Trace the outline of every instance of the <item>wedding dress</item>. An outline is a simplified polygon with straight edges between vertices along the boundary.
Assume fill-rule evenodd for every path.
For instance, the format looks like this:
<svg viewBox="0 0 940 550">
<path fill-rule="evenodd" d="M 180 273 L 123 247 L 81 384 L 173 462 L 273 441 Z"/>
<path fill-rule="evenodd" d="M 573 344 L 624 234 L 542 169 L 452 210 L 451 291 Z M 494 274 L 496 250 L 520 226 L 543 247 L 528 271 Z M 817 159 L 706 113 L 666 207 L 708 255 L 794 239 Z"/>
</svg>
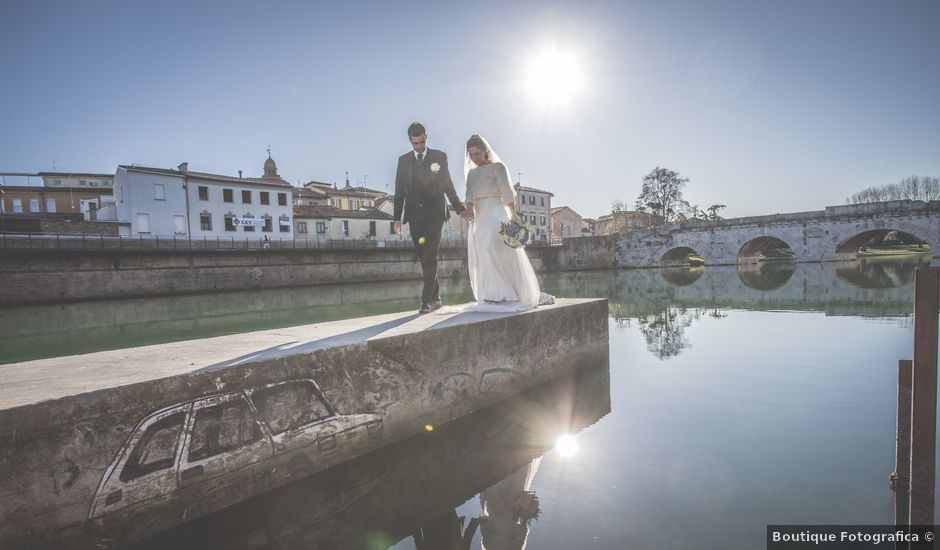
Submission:
<svg viewBox="0 0 940 550">
<path fill-rule="evenodd" d="M 508 205 L 515 200 L 508 179 L 507 171 L 502 163 L 492 163 L 469 170 L 467 178 L 467 201 L 474 204 L 474 218 L 469 224 L 468 247 L 468 270 L 472 289 L 478 305 L 485 308 L 518 311 L 529 309 L 538 305 L 540 292 L 538 280 L 523 246 L 515 249 L 504 243 L 504 236 L 499 233 L 502 223 L 511 221 L 512 215 Z"/>
</svg>

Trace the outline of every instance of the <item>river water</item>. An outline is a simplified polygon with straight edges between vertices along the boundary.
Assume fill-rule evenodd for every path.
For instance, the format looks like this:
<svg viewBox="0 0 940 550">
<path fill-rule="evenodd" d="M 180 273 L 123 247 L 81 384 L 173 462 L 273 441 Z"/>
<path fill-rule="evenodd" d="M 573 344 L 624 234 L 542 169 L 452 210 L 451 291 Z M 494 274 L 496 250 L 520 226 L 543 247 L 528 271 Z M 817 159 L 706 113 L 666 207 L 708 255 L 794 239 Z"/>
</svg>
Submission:
<svg viewBox="0 0 940 550">
<path fill-rule="evenodd" d="M 894 506 L 887 478 L 894 468 L 897 361 L 912 356 L 913 272 L 925 259 L 827 264 L 764 264 L 756 268 L 717 267 L 542 275 L 543 290 L 562 297 L 607 297 L 610 305 L 610 364 L 585 366 L 580 374 L 405 442 L 145 541 L 140 547 L 310 548 L 375 549 L 522 548 L 545 549 L 764 548 L 767 524 L 891 524 Z M 420 288 L 417 281 L 89 303 L 0 310 L 0 362 L 11 362 L 414 309 Z M 472 298 L 466 282 L 448 281 L 441 291 L 448 303 L 466 302 Z"/>
</svg>

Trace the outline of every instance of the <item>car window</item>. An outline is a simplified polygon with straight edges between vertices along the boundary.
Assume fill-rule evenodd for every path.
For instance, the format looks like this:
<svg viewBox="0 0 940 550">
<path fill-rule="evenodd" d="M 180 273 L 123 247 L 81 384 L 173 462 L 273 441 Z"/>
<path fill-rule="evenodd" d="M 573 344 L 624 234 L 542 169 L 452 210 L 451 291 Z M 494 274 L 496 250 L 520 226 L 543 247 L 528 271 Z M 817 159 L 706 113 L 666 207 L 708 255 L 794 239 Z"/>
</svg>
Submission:
<svg viewBox="0 0 940 550">
<path fill-rule="evenodd" d="M 254 418 L 249 406 L 244 399 L 236 399 L 218 405 L 197 410 L 193 427 L 191 442 L 189 448 L 188 461 L 191 462 L 207 458 L 259 440 L 262 435 L 260 428 Z"/>
<path fill-rule="evenodd" d="M 251 397 L 262 421 L 268 425 L 274 434 L 279 434 L 291 429 L 318 421 L 331 415 L 326 403 L 313 384 L 309 382 L 292 382 L 278 385 L 263 389 L 253 393 Z"/>
<path fill-rule="evenodd" d="M 157 471 L 172 467 L 175 462 L 175 458 L 179 436 L 185 417 L 185 412 L 180 412 L 160 420 L 149 426 L 136 444 L 122 470 L 120 477 L 121 481 L 126 481 Z"/>
</svg>

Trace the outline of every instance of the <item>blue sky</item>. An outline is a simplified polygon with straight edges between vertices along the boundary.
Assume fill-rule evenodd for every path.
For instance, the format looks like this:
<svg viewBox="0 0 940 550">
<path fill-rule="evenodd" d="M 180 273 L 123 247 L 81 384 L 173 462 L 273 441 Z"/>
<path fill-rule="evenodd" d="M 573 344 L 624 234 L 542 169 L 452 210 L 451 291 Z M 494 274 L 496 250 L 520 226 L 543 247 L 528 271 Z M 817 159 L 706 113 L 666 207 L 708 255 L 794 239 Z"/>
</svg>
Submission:
<svg viewBox="0 0 940 550">
<path fill-rule="evenodd" d="M 838 0 L 634 2 L 142 2 L 64 2 L 3 0 L 4 29 L 0 36 L 1 172 L 58 170 L 112 172 L 119 163 L 173 167 L 186 160 L 192 170 L 258 176 L 269 144 L 283 176 L 294 184 L 314 180 L 343 183 L 347 169 L 353 182 L 383 190 L 392 187 L 397 156 L 409 149 L 404 130 L 413 119 L 428 125 L 431 146 L 447 151 L 458 192 L 463 192 L 463 143 L 474 132 L 486 136 L 523 184 L 553 191 L 556 205 L 569 205 L 584 216 L 599 216 L 617 199 L 634 204 L 643 175 L 660 165 L 690 178 L 685 197 L 704 208 L 713 203 L 727 204 L 726 217 L 810 210 L 841 203 L 852 192 L 912 175 L 940 175 L 940 2 Z M 571 53 L 578 61 L 583 85 L 569 103 L 547 108 L 523 87 L 528 59 L 549 46 Z"/>
</svg>

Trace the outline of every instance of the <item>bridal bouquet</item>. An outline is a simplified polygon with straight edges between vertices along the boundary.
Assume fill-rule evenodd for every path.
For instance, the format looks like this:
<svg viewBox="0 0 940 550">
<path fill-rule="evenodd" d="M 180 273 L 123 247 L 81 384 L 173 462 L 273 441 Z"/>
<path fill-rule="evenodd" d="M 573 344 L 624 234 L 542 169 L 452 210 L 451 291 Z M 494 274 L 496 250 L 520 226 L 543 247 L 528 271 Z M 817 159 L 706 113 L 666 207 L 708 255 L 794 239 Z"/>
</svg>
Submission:
<svg viewBox="0 0 940 550">
<path fill-rule="evenodd" d="M 512 220 L 514 221 L 502 222 L 499 234 L 503 235 L 505 244 L 513 248 L 518 248 L 523 247 L 531 243 L 533 238 L 531 232 L 528 227 L 524 222 Z"/>
</svg>

